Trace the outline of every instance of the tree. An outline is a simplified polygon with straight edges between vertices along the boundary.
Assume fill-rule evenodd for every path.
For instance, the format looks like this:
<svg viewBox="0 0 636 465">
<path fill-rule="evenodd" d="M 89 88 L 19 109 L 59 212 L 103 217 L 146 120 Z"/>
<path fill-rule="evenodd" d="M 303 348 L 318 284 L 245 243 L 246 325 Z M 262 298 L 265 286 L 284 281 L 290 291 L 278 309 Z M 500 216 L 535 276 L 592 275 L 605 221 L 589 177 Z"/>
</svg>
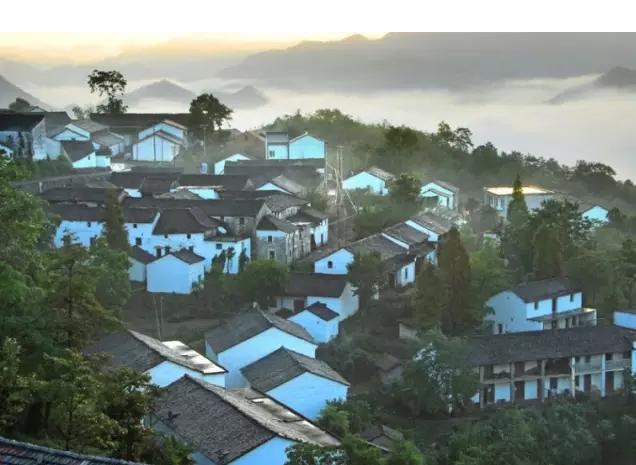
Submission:
<svg viewBox="0 0 636 465">
<path fill-rule="evenodd" d="M 554 227 L 548 224 L 543 224 L 536 232 L 534 238 L 534 254 L 533 269 L 535 279 L 545 279 L 563 276 L 563 258 L 561 244 L 557 232 Z"/>
<path fill-rule="evenodd" d="M 467 330 L 475 326 L 479 319 L 479 316 L 469 301 L 470 292 L 471 272 L 469 257 L 462 243 L 458 230 L 454 227 L 439 238 L 438 253 L 438 261 L 442 287 L 444 293 L 443 300 L 446 305 L 442 314 L 442 329 L 445 334 L 456 334 Z"/>
<path fill-rule="evenodd" d="M 244 297 L 248 300 L 258 302 L 259 306 L 264 309 L 268 308 L 274 297 L 282 295 L 288 280 L 288 270 L 285 264 L 272 260 L 263 260 L 261 259 L 250 262 L 239 276 L 239 287 Z"/>
<path fill-rule="evenodd" d="M 470 293 L 472 303 L 477 310 L 485 314 L 487 310 L 485 307 L 486 302 L 490 297 L 512 285 L 511 273 L 505 267 L 504 260 L 500 257 L 496 248 L 491 244 L 487 242 L 477 251 L 471 254 L 470 258 L 471 276 L 471 286 Z"/>
<path fill-rule="evenodd" d="M 420 200 L 421 182 L 413 175 L 402 173 L 395 179 L 389 182 L 389 191 L 390 199 L 397 205 L 403 206 L 407 205 L 415 207 L 419 204 Z"/>
<path fill-rule="evenodd" d="M 523 191 L 523 186 L 519 175 L 518 174 L 513 184 L 512 199 L 508 206 L 507 213 L 507 221 L 516 227 L 521 227 L 526 220 L 527 222 L 528 214 L 528 210 Z"/>
<path fill-rule="evenodd" d="M 628 308 L 632 308 L 635 299 L 634 292 L 636 289 L 636 245 L 631 238 L 623 241 L 618 257 L 618 261 L 620 273 L 619 285 L 622 291 L 622 294 L 627 304 Z"/>
<path fill-rule="evenodd" d="M 30 112 L 32 108 L 31 104 L 26 100 L 22 98 L 18 97 L 17 97 L 14 102 L 13 102 L 9 104 L 8 109 L 14 112 Z"/>
<path fill-rule="evenodd" d="M 114 189 L 110 189 L 106 192 L 104 235 L 109 247 L 119 251 L 125 252 L 129 251 L 128 233 L 125 227 L 125 223 L 122 209 L 118 199 L 118 192 Z"/>
<path fill-rule="evenodd" d="M 502 247 L 505 255 L 510 262 L 511 268 L 515 269 L 522 276 L 532 268 L 532 235 L 529 224 L 529 215 L 523 192 L 523 187 L 519 175 L 517 175 L 513 187 L 512 201 L 509 203 L 507 213 L 507 221 L 502 239 Z"/>
<path fill-rule="evenodd" d="M 347 265 L 348 279 L 351 283 L 354 289 L 354 293 L 359 297 L 360 307 L 365 308 L 377 291 L 379 286 L 382 282 L 383 272 L 383 267 L 380 255 L 375 251 L 370 253 L 355 253 L 353 261 Z"/>
<path fill-rule="evenodd" d="M 440 327 L 442 319 L 442 315 L 446 306 L 445 294 L 443 290 L 442 283 L 437 268 L 432 264 L 427 262 L 424 267 L 418 274 L 416 278 L 415 316 L 418 326 L 421 330 L 428 330 L 436 327 Z"/>
<path fill-rule="evenodd" d="M 14 429 L 22 413 L 28 405 L 32 396 L 32 391 L 31 380 L 25 377 L 20 373 L 21 365 L 21 359 L 20 355 L 21 349 L 17 341 L 11 338 L 5 338 L 0 347 L 0 434 L 7 436 Z"/>
<path fill-rule="evenodd" d="M 92 73 L 88 76 L 88 84 L 92 94 L 97 92 L 100 97 L 106 96 L 107 101 L 96 106 L 96 113 L 115 114 L 122 114 L 126 112 L 127 108 L 122 99 L 127 85 L 127 81 L 120 72 L 115 70 L 105 71 L 94 69 Z"/>
<path fill-rule="evenodd" d="M 92 267 L 95 273 L 96 290 L 95 295 L 99 303 L 112 315 L 119 315 L 123 307 L 130 297 L 132 292 L 128 272 L 130 267 L 130 263 L 126 252 L 113 248 L 109 245 L 104 237 L 99 237 L 90 249 Z"/>
<path fill-rule="evenodd" d="M 383 462 L 384 465 L 424 465 L 424 458 L 418 448 L 410 441 L 400 441 L 391 450 L 388 457 Z"/>
<path fill-rule="evenodd" d="M 191 101 L 189 110 L 190 116 L 188 125 L 191 132 L 197 139 L 204 142 L 213 137 L 216 131 L 220 131 L 225 122 L 231 120 L 233 110 L 222 104 L 212 93 L 205 93 L 200 95 Z"/>
<path fill-rule="evenodd" d="M 83 107 L 83 108 L 78 105 L 74 105 L 71 109 L 71 113 L 72 112 L 75 119 L 89 119 L 91 114 L 96 112 L 94 107 L 90 105 Z"/>
</svg>

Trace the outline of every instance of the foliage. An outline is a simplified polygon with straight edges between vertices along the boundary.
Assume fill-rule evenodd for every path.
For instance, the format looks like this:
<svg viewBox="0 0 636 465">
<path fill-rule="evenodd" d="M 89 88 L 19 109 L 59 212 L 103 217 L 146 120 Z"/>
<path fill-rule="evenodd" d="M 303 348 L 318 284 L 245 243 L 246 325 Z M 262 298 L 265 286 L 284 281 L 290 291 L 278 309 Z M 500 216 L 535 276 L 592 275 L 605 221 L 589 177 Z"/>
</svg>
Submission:
<svg viewBox="0 0 636 465">
<path fill-rule="evenodd" d="M 98 92 L 99 97 L 106 96 L 106 103 L 101 103 L 97 105 L 95 109 L 97 113 L 114 114 L 122 114 L 127 111 L 127 107 L 123 102 L 123 96 L 127 85 L 127 81 L 119 71 L 114 70 L 106 71 L 94 69 L 88 77 L 88 85 L 92 93 Z"/>
<path fill-rule="evenodd" d="M 498 251 L 491 243 L 487 242 L 480 249 L 470 255 L 471 279 L 471 301 L 476 309 L 481 309 L 485 314 L 486 310 L 484 307 L 486 302 L 490 297 L 507 288 L 513 284 L 511 273 L 505 266 L 504 260 L 499 256 Z"/>
<path fill-rule="evenodd" d="M 329 200 L 327 196 L 322 192 L 318 190 L 313 190 L 306 195 L 305 199 L 310 203 L 311 207 L 322 212 L 328 211 L 329 204 Z"/>
<path fill-rule="evenodd" d="M 99 303 L 109 312 L 114 315 L 119 315 L 123 307 L 130 297 L 132 292 L 129 278 L 128 271 L 130 264 L 127 253 L 119 250 L 109 245 L 103 237 L 99 237 L 95 242 L 90 251 L 92 267 L 95 273 L 96 291 L 95 295 Z"/>
<path fill-rule="evenodd" d="M 0 347 L 0 435 L 6 435 L 14 429 L 19 420 L 22 413 L 28 405 L 31 399 L 31 380 L 20 373 L 21 364 L 20 353 L 21 349 L 16 340 L 11 338 L 5 338 Z"/>
<path fill-rule="evenodd" d="M 114 189 L 109 189 L 106 194 L 104 234 L 109 247 L 119 251 L 128 252 L 129 248 L 128 235 L 125 225 L 123 211 L 118 199 L 118 192 Z"/>
<path fill-rule="evenodd" d="M 545 279 L 563 276 L 563 259 L 560 241 L 557 232 L 554 227 L 548 224 L 544 224 L 539 227 L 535 233 L 533 241 L 534 254 L 533 269 L 534 279 Z"/>
<path fill-rule="evenodd" d="M 190 131 L 198 140 L 202 141 L 207 138 L 213 139 L 214 133 L 220 131 L 225 122 L 231 120 L 232 110 L 223 104 L 211 93 L 205 93 L 200 95 L 191 101 L 189 109 L 190 117 L 188 125 Z"/>
<path fill-rule="evenodd" d="M 445 295 L 443 290 L 442 281 L 438 270 L 432 263 L 426 263 L 423 268 L 418 274 L 416 278 L 415 317 L 419 328 L 425 330 L 441 326 L 442 316 L 446 303 Z"/>
<path fill-rule="evenodd" d="M 421 181 L 411 174 L 402 173 L 396 178 L 390 181 L 388 185 L 390 198 L 396 204 L 404 204 L 416 206 L 420 203 L 420 199 Z"/>
<path fill-rule="evenodd" d="M 14 112 L 30 112 L 32 108 L 32 105 L 26 100 L 22 98 L 18 97 L 17 97 L 14 102 L 10 103 L 8 107 L 8 109 Z"/>
<path fill-rule="evenodd" d="M 259 306 L 264 309 L 268 308 L 271 301 L 274 297 L 282 295 L 288 280 L 288 271 L 287 266 L 277 261 L 260 259 L 250 262 L 239 276 L 239 287 L 246 300 L 254 302 L 258 302 Z"/>
<path fill-rule="evenodd" d="M 358 253 L 354 254 L 353 261 L 347 266 L 348 276 L 348 280 L 353 286 L 355 295 L 359 296 L 360 307 L 365 308 L 377 291 L 382 282 L 383 274 L 383 267 L 380 255 L 376 252 L 362 254 Z"/>
</svg>

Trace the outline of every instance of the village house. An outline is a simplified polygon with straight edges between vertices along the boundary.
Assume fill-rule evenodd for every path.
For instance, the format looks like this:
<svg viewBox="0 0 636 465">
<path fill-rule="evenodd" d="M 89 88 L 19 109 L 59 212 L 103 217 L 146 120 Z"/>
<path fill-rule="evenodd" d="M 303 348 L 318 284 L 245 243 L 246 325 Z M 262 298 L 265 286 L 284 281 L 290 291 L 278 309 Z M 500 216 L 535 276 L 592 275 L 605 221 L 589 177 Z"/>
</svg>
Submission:
<svg viewBox="0 0 636 465">
<path fill-rule="evenodd" d="M 73 464 L 90 465 L 144 465 L 139 463 L 116 459 L 109 457 L 101 457 L 76 453 L 71 451 L 51 448 L 18 441 L 6 438 L 0 436 L 0 463 L 4 464 L 37 465 L 69 465 Z"/>
<path fill-rule="evenodd" d="M 105 209 L 101 206 L 97 207 L 74 204 L 66 204 L 60 203 L 51 205 L 47 208 L 49 212 L 59 218 L 59 223 L 57 226 L 53 239 L 53 243 L 54 247 L 58 248 L 62 247 L 67 236 L 71 243 L 82 245 L 84 247 L 89 247 L 94 243 L 96 239 L 102 235 L 104 226 Z"/>
<path fill-rule="evenodd" d="M 117 200 L 121 203 L 125 197 L 125 193 L 122 189 L 103 187 L 93 187 L 81 185 L 74 185 L 66 187 L 55 187 L 42 192 L 41 197 L 50 204 L 59 204 L 57 203 L 84 205 L 87 206 L 105 206 L 107 196 L 109 191 L 115 190 Z"/>
<path fill-rule="evenodd" d="M 421 212 L 410 217 L 405 223 L 407 225 L 427 235 L 430 242 L 436 243 L 439 241 L 440 237 L 450 231 L 453 226 L 452 222 L 442 217 L 431 212 Z"/>
<path fill-rule="evenodd" d="M 434 243 L 430 242 L 428 234 L 421 231 L 410 226 L 404 222 L 385 228 L 381 233 L 381 235 L 403 248 L 410 254 L 415 255 L 416 259 L 415 266 L 415 273 L 419 272 L 422 264 L 426 262 L 434 263 L 436 259 L 436 248 Z"/>
<path fill-rule="evenodd" d="M 317 303 L 323 304 L 338 314 L 338 321 L 342 321 L 357 312 L 359 308 L 359 298 L 355 293 L 352 285 L 347 280 L 347 275 L 291 272 L 288 277 L 283 296 L 279 296 L 275 298 L 273 309 L 290 309 L 294 315 L 300 312 L 312 304 Z M 307 320 L 299 319 L 298 324 L 303 323 Z"/>
<path fill-rule="evenodd" d="M 256 248 L 258 258 L 275 260 L 284 263 L 290 264 L 303 256 L 310 251 L 310 234 L 302 234 L 302 229 L 286 220 L 282 220 L 272 215 L 265 215 L 256 227 Z"/>
<path fill-rule="evenodd" d="M 130 281 L 146 283 L 147 278 L 147 265 L 156 259 L 156 257 L 138 246 L 134 246 L 130 248 L 129 259 L 130 266 L 128 272 Z"/>
<path fill-rule="evenodd" d="M 205 338 L 205 349 L 207 357 L 225 367 L 229 371 L 225 383 L 230 387 L 244 387 L 247 383 L 241 373 L 240 369 L 268 355 L 281 347 L 285 347 L 310 357 L 314 357 L 317 344 L 306 330 L 297 324 L 267 312 L 256 310 L 251 310 L 232 317 L 206 333 Z"/>
<path fill-rule="evenodd" d="M 480 389 L 472 400 L 482 408 L 493 404 L 514 402 L 539 401 L 558 395 L 574 396 L 578 393 L 603 397 L 623 388 L 625 371 L 633 372 L 634 332 L 614 325 L 608 325 L 539 331 L 530 331 L 497 335 L 471 337 L 468 342 L 467 362 L 479 371 Z"/>
<path fill-rule="evenodd" d="M 329 231 L 328 218 L 326 214 L 308 206 L 303 206 L 294 214 L 287 217 L 288 221 L 303 229 L 308 228 L 311 235 L 310 240 L 310 249 L 314 250 L 327 244 L 329 239 Z"/>
<path fill-rule="evenodd" d="M 282 316 L 281 312 L 286 312 L 286 318 L 298 324 L 307 330 L 317 343 L 326 343 L 337 337 L 339 330 L 340 314 L 336 312 L 320 301 L 316 301 L 297 312 L 286 309 L 282 309 L 275 314 Z"/>
<path fill-rule="evenodd" d="M 374 194 L 383 195 L 387 195 L 389 191 L 388 187 L 389 183 L 396 177 L 394 175 L 377 167 L 372 166 L 343 180 L 342 185 L 345 190 L 368 190 Z"/>
<path fill-rule="evenodd" d="M 40 113 L 20 113 L 0 112 L 0 143 L 9 148 L 13 153 L 14 157 L 37 160 L 46 160 L 47 156 L 45 143 L 46 133 L 46 127 L 44 115 Z"/>
<path fill-rule="evenodd" d="M 110 154 L 106 152 L 101 151 L 97 153 L 92 141 L 77 141 L 69 140 L 61 142 L 62 154 L 66 159 L 68 159 L 74 169 L 85 169 L 110 168 Z"/>
<path fill-rule="evenodd" d="M 249 177 L 238 175 L 217 175 L 195 174 L 181 174 L 178 179 L 178 185 L 177 189 L 185 189 L 195 194 L 204 199 L 220 199 L 219 192 L 227 190 L 249 190 L 253 189 L 253 185 Z"/>
<path fill-rule="evenodd" d="M 299 442 L 322 447 L 336 447 L 341 445 L 336 438 L 317 427 L 314 423 L 268 396 L 251 389 L 226 389 L 198 380 L 186 375 L 163 390 L 153 409 L 149 424 L 154 429 L 167 435 L 177 437 L 194 448 L 193 458 L 195 465 L 284 465 L 287 461 L 287 450 Z"/>
<path fill-rule="evenodd" d="M 251 160 L 254 158 L 240 153 L 235 154 L 231 155 L 221 159 L 215 162 L 213 166 L 213 174 L 217 175 L 221 175 L 225 174 L 224 171 L 226 162 L 230 162 L 244 160 Z"/>
<path fill-rule="evenodd" d="M 187 126 L 190 118 L 190 113 L 135 113 L 113 114 L 91 113 L 90 119 L 108 127 L 115 133 L 124 137 L 126 147 L 130 146 L 138 140 L 139 133 L 144 130 L 150 128 L 159 123 L 167 120 L 182 126 Z"/>
<path fill-rule="evenodd" d="M 153 249 L 153 231 L 159 219 L 159 210 L 155 208 L 140 208 L 124 207 L 122 211 L 124 219 L 124 227 L 127 231 L 129 244 L 132 246 L 137 246 L 151 252 Z"/>
<path fill-rule="evenodd" d="M 513 187 L 484 187 L 484 203 L 497 211 L 501 217 L 506 218 L 507 214 L 508 206 L 512 200 Z M 556 198 L 556 194 L 552 191 L 538 187 L 532 186 L 523 186 L 522 190 L 528 210 L 534 210 L 540 208 L 542 203 L 548 200 L 552 200 Z"/>
<path fill-rule="evenodd" d="M 490 326 L 493 334 L 527 331 L 536 331 L 594 325 L 596 324 L 596 309 L 584 308 L 582 291 L 569 278 L 553 278 L 543 280 L 531 281 L 500 292 L 487 300 L 486 306 L 492 308 L 492 313 L 487 314 L 484 318 L 484 322 Z"/>
<path fill-rule="evenodd" d="M 289 136 L 286 132 L 268 131 L 265 134 L 265 149 L 266 159 L 289 159 Z"/>
<path fill-rule="evenodd" d="M 310 133 L 305 132 L 302 134 L 289 140 L 289 159 L 326 159 L 327 145 L 325 141 L 309 134 Z"/>
<path fill-rule="evenodd" d="M 177 137 L 170 133 L 160 130 L 158 131 L 149 133 L 144 137 L 139 136 L 139 140 L 132 145 L 132 159 L 136 161 L 157 162 L 173 162 L 180 152 L 185 142 L 183 139 Z"/>
<path fill-rule="evenodd" d="M 88 119 L 81 119 L 72 121 L 61 128 L 60 127 L 58 132 L 51 137 L 58 141 L 90 141 L 94 135 L 108 132 L 109 130 L 108 126 L 99 123 Z"/>
<path fill-rule="evenodd" d="M 325 362 L 282 347 L 281 348 L 241 369 L 242 374 L 251 388 L 263 393 L 311 420 L 316 420 L 329 401 L 344 401 L 347 397 L 349 383 L 339 374 Z"/>
<path fill-rule="evenodd" d="M 174 382 L 186 374 L 190 376 L 218 386 L 225 386 L 225 369 L 209 360 L 180 341 L 161 341 L 151 337 L 132 330 L 123 330 L 107 334 L 95 342 L 86 346 L 82 351 L 86 355 L 104 354 L 109 357 L 108 362 L 113 368 L 127 368 L 150 375 L 150 382 L 160 387 L 164 387 Z"/>
<path fill-rule="evenodd" d="M 270 181 L 282 175 L 286 179 L 294 183 L 294 186 L 302 186 L 305 192 L 310 192 L 323 186 L 324 181 L 325 159 L 254 159 L 252 160 L 245 160 L 229 161 L 225 163 L 224 174 L 246 175 L 250 177 L 256 188 L 260 187 L 264 190 L 270 190 L 263 186 Z M 288 185 L 282 187 L 283 191 L 287 188 L 294 190 L 298 188 Z M 281 190 L 280 185 L 276 190 Z"/>
<path fill-rule="evenodd" d="M 404 435 L 399 431 L 384 425 L 379 425 L 375 424 L 368 427 L 360 433 L 360 436 L 367 441 L 385 450 L 392 450 L 397 445 L 404 441 Z"/>
<path fill-rule="evenodd" d="M 579 211 L 584 219 L 590 220 L 596 225 L 600 225 L 607 224 L 609 221 L 608 217 L 609 211 L 605 207 L 595 204 L 584 202 L 579 202 Z"/>
<path fill-rule="evenodd" d="M 100 152 L 112 156 L 118 155 L 123 151 L 125 144 L 124 138 L 117 134 L 111 132 L 107 126 L 88 119 L 75 120 L 66 122 L 66 124 L 59 126 L 52 131 L 49 130 L 49 117 L 47 112 L 44 117 L 47 121 L 47 137 L 46 141 L 47 151 L 47 155 L 51 158 L 55 159 L 64 154 L 64 142 L 83 141 L 90 141 L 95 149 Z M 54 120 L 62 123 L 66 119 L 58 117 Z M 103 159 L 102 164 L 106 162 Z"/>
<path fill-rule="evenodd" d="M 142 140 L 151 135 L 159 132 L 163 132 L 181 140 L 185 140 L 187 132 L 187 128 L 183 125 L 169 119 L 162 120 L 164 121 L 157 122 L 142 130 L 138 134 L 138 140 Z"/>
<path fill-rule="evenodd" d="M 431 199 L 439 206 L 452 210 L 456 210 L 458 206 L 459 188 L 449 183 L 438 180 L 432 180 L 423 184 L 420 191 L 422 197 L 426 199 Z"/>
<path fill-rule="evenodd" d="M 171 251 L 162 255 L 146 265 L 146 288 L 148 292 L 155 293 L 163 293 L 190 294 L 197 286 L 202 286 L 205 272 L 205 258 L 187 249 L 183 249 L 175 251 Z"/>
<path fill-rule="evenodd" d="M 318 259 L 314 263 L 314 273 L 320 273 L 342 275 L 346 275 L 348 271 L 347 266 L 353 262 L 355 254 L 378 253 L 383 263 L 385 274 L 385 283 L 390 287 L 402 287 L 411 284 L 415 281 L 416 255 L 410 253 L 407 249 L 381 234 L 375 234 L 349 244 Z"/>
</svg>

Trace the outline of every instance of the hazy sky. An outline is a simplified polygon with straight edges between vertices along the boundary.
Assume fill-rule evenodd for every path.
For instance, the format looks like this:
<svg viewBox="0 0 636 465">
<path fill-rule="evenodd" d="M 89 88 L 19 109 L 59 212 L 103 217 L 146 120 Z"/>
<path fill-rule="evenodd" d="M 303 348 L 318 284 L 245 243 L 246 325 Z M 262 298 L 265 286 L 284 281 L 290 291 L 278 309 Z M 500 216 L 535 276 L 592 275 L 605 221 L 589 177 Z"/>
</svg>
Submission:
<svg viewBox="0 0 636 465">
<path fill-rule="evenodd" d="M 154 33 L 24 33 L 5 32 L 0 34 L 0 53 L 6 57 L 27 59 L 50 60 L 62 60 L 82 61 L 103 58 L 138 48 L 168 43 L 181 43 L 191 45 L 192 48 L 205 44 L 208 49 L 213 46 L 216 52 L 226 51 L 267 49 L 278 46 L 282 47 L 291 45 L 304 40 L 336 40 L 355 34 L 354 32 L 318 32 L 312 33 L 284 32 L 188 33 L 178 32 Z M 365 32 L 364 35 L 370 38 L 381 37 L 386 32 Z"/>
</svg>

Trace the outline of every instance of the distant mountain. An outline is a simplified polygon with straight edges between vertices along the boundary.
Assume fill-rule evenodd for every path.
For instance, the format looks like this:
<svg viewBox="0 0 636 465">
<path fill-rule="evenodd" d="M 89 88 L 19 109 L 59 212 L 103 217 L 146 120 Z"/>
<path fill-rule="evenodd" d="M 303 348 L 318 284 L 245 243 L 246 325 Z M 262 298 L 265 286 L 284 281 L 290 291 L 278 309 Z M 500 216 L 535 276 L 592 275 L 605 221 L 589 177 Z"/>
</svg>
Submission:
<svg viewBox="0 0 636 465">
<path fill-rule="evenodd" d="M 233 109 L 245 109 L 254 108 L 266 104 L 268 101 L 267 97 L 253 86 L 246 86 L 233 93 L 228 93 L 216 92 L 214 93 L 221 102 Z"/>
<path fill-rule="evenodd" d="M 450 88 L 488 84 L 501 80 L 549 77 L 559 78 L 599 73 L 619 63 L 636 67 L 636 34 L 632 33 L 390 33 L 379 39 L 370 40 L 358 35 L 338 41 L 322 42 L 303 42 L 293 47 L 252 54 L 239 64 L 222 70 L 218 76 L 234 79 L 248 79 L 252 82 L 299 89 L 375 90 L 409 88 Z"/>
<path fill-rule="evenodd" d="M 560 93 L 548 101 L 548 103 L 559 104 L 579 99 L 593 94 L 598 91 L 611 89 L 621 91 L 636 92 L 636 70 L 623 67 L 615 67 L 600 75 L 600 76 L 590 83 L 570 88 Z"/>
<path fill-rule="evenodd" d="M 25 99 L 33 106 L 39 106 L 45 109 L 50 109 L 49 105 L 39 100 L 39 99 L 23 90 L 0 75 L 0 108 L 6 108 L 18 97 Z"/>
<path fill-rule="evenodd" d="M 167 79 L 163 79 L 143 86 L 126 94 L 125 97 L 125 103 L 132 106 L 140 104 L 143 100 L 150 99 L 156 99 L 173 102 L 187 104 L 195 97 L 195 93 Z"/>
</svg>

